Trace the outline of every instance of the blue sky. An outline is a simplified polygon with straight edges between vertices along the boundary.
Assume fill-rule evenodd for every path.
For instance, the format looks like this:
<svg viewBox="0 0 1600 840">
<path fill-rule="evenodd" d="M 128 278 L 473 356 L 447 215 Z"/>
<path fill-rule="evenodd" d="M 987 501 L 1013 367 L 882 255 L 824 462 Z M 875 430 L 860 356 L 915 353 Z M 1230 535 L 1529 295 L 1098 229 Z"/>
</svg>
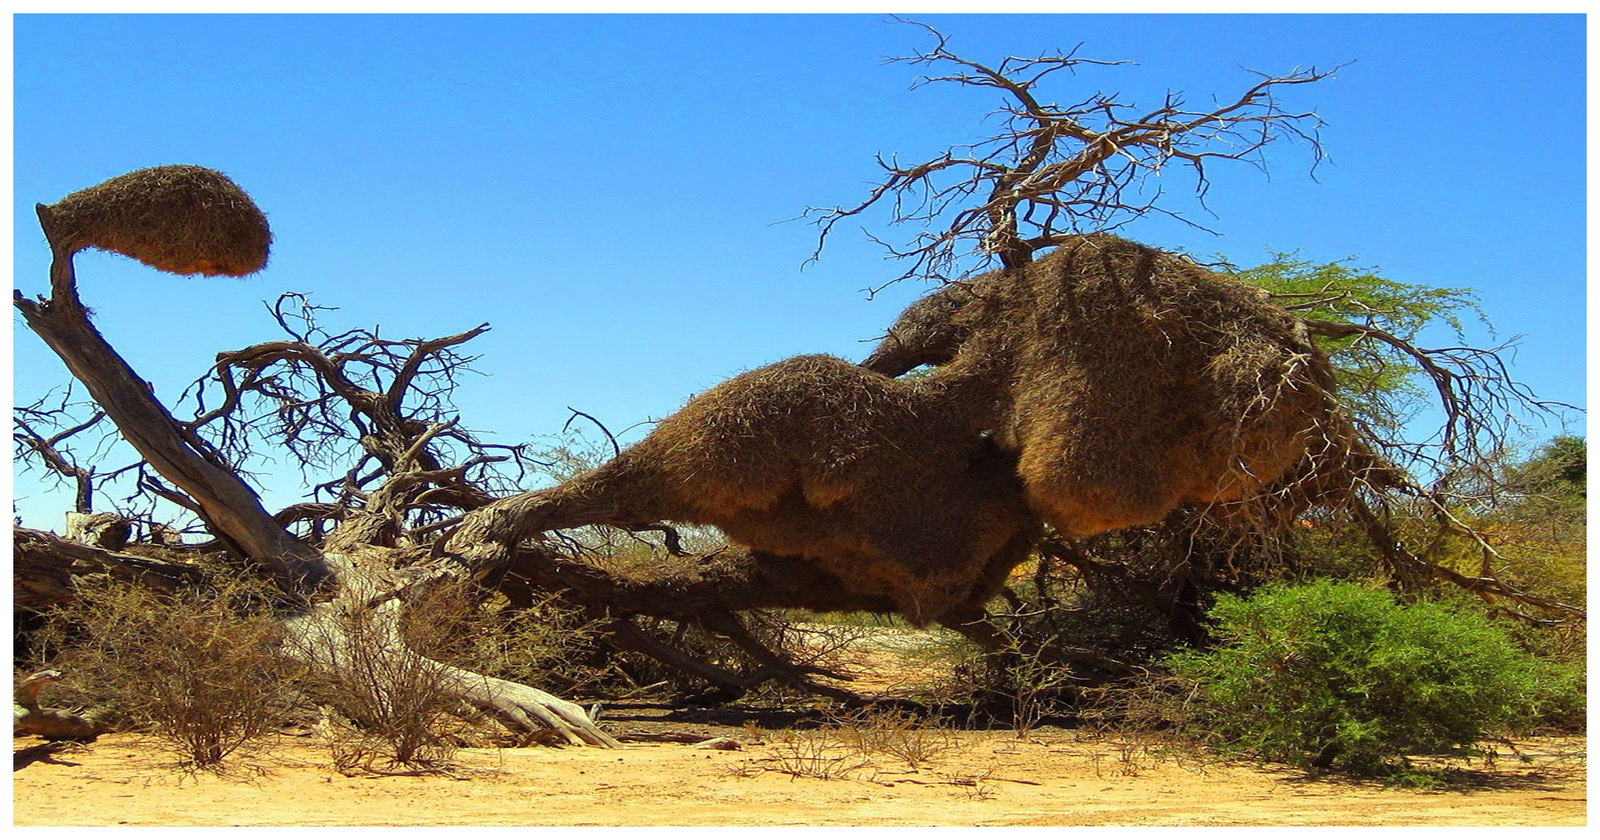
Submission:
<svg viewBox="0 0 1600 840">
<path fill-rule="evenodd" d="M 457 399 L 467 425 L 520 441 L 558 431 L 573 406 L 619 429 L 672 412 L 688 396 L 740 371 L 798 353 L 825 352 L 856 359 L 922 286 L 903 282 L 871 300 L 860 291 L 899 274 L 878 246 L 843 228 L 817 263 L 801 268 L 816 243 L 814 229 L 792 219 L 806 207 L 853 203 L 865 195 L 880 152 L 911 160 L 983 136 L 982 116 L 999 102 L 986 91 L 909 87 L 917 70 L 881 60 L 928 45 L 923 32 L 873 16 L 615 16 L 498 17 L 20 16 L 14 19 L 14 270 L 17 289 L 43 292 L 48 259 L 31 207 L 140 166 L 192 162 L 228 172 L 270 216 L 277 242 L 268 269 L 246 280 L 173 278 L 114 255 L 79 256 L 80 289 L 104 334 L 165 397 L 199 377 L 216 352 L 277 337 L 261 303 L 289 290 L 311 292 L 336 326 L 381 325 L 387 337 L 443 336 L 489 321 L 494 329 L 469 346 L 483 357 Z M 929 16 L 961 54 L 985 61 L 1082 45 L 1082 55 L 1138 65 L 1085 71 L 1047 92 L 1063 102 L 1103 89 L 1142 104 L 1178 88 L 1194 103 L 1237 96 L 1253 79 L 1241 67 L 1272 73 L 1353 62 L 1334 80 L 1285 92 L 1286 106 L 1320 113 L 1327 160 L 1311 178 L 1308 149 L 1288 145 L 1269 150 L 1270 178 L 1248 167 L 1215 168 L 1206 224 L 1217 236 L 1154 219 L 1122 231 L 1146 243 L 1257 264 L 1274 248 L 1323 262 L 1352 256 L 1398 281 L 1476 288 L 1501 340 L 1522 335 L 1514 373 L 1543 396 L 1585 406 L 1585 28 L 1582 16 Z M 23 404 L 68 379 L 64 369 L 13 315 L 14 401 Z M 19 477 L 16 491 L 27 525 L 54 527 L 70 501 Z M 291 501 L 291 481 L 269 489 L 269 506 Z"/>
</svg>

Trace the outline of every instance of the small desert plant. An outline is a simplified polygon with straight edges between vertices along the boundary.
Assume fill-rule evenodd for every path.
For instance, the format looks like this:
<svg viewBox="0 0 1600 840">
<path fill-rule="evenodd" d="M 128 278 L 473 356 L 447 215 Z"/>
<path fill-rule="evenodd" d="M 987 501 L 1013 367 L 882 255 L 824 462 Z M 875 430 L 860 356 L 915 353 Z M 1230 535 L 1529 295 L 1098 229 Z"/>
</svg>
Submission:
<svg viewBox="0 0 1600 840">
<path fill-rule="evenodd" d="M 1390 593 L 1353 584 L 1322 581 L 1304 585 L 1267 587 L 1248 597 L 1222 595 L 1209 614 L 1218 644 L 1208 651 L 1180 651 L 1166 660 L 1177 676 L 1194 686 L 1195 720 L 1229 748 L 1310 768 L 1340 767 L 1353 772 L 1390 772 L 1402 767 L 1408 752 L 1469 749 L 1479 740 L 1535 723 L 1546 713 L 1573 704 L 1578 690 L 1570 675 L 1516 647 L 1503 629 L 1477 614 L 1428 602 L 1401 604 Z"/>
<path fill-rule="evenodd" d="M 826 780 L 856 777 L 863 773 L 875 773 L 883 769 L 879 761 L 885 757 L 898 760 L 914 768 L 928 767 L 940 756 L 959 746 L 958 733 L 936 718 L 926 718 L 898 708 L 868 707 L 849 712 L 836 710 L 827 714 L 829 722 L 810 730 L 783 730 L 772 734 L 770 740 L 774 769 L 798 778 L 813 778 Z"/>
<path fill-rule="evenodd" d="M 1050 660 L 1042 653 L 1029 651 L 1008 651 L 1000 654 L 999 666 L 1012 699 L 1011 722 L 1014 734 L 1019 739 L 1027 738 L 1049 713 L 1067 711 L 1075 687 L 1081 683 L 1068 665 Z"/>
<path fill-rule="evenodd" d="M 969 706 L 972 710 L 970 723 L 976 725 L 1002 724 L 1011 726 L 1016 739 L 1027 739 L 1046 719 L 1074 714 L 1084 681 L 1072 664 L 1059 660 L 1051 646 L 1057 643 L 1054 636 L 1047 641 L 1027 640 L 1000 651 L 985 651 L 970 643 L 954 648 L 951 653 L 963 657 L 955 664 L 952 682 L 939 690 L 935 699 L 939 702 Z"/>
<path fill-rule="evenodd" d="M 247 744 L 281 726 L 292 714 L 298 695 L 296 683 L 301 669 L 280 655 L 281 625 L 270 613 L 270 596 L 261 583 L 220 572 L 213 576 L 211 589 L 167 595 L 119 582 L 85 586 L 77 600 L 51 615 L 45 631 L 54 654 L 52 664 L 71 676 L 66 684 L 77 694 L 64 699 L 95 707 L 96 718 L 150 732 L 195 768 L 215 768 Z"/>
<path fill-rule="evenodd" d="M 346 604 L 333 613 L 319 647 L 336 652 L 336 665 L 318 670 L 318 696 L 327 698 L 326 729 L 336 768 L 343 773 L 358 769 L 375 772 L 398 766 L 443 769 L 459 744 L 448 734 L 447 715 L 458 706 L 448 667 L 402 644 L 393 605 L 372 609 Z"/>
<path fill-rule="evenodd" d="M 991 782 L 996 769 L 992 766 L 981 771 L 973 772 L 940 773 L 936 774 L 944 783 L 957 787 L 965 798 L 977 801 L 987 801 L 993 799 L 996 794 L 995 787 Z"/>
<path fill-rule="evenodd" d="M 546 596 L 528 606 L 513 607 L 504 597 L 482 591 L 473 584 L 441 585 L 408 606 L 403 621 L 404 636 L 415 649 L 432 658 L 478 673 L 525 684 L 551 687 L 564 692 L 597 692 L 625 682 L 616 670 L 602 632 L 603 622 L 553 596 Z"/>
<path fill-rule="evenodd" d="M 785 730 L 777 733 L 771 745 L 774 767 L 778 771 L 797 778 L 812 778 L 822 780 L 844 779 L 870 767 L 872 762 L 835 727 L 824 727 L 808 732 Z"/>
<path fill-rule="evenodd" d="M 832 726 L 846 745 L 865 755 L 885 755 L 901 760 L 914 767 L 925 766 L 959 745 L 958 732 L 938 719 L 922 717 L 902 709 L 869 707 L 835 718 Z"/>
</svg>

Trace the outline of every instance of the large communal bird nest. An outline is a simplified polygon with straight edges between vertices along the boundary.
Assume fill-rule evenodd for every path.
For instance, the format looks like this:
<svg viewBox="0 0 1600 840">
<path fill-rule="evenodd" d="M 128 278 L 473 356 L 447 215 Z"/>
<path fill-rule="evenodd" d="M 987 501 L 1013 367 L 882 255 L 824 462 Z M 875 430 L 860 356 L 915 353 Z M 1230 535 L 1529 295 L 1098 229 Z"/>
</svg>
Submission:
<svg viewBox="0 0 1600 840">
<path fill-rule="evenodd" d="M 836 597 L 814 593 L 808 607 L 880 598 L 917 623 L 968 615 L 1002 587 L 1008 573 L 1029 555 L 1044 520 L 1071 537 L 1159 521 L 1186 502 L 1247 512 L 1252 502 L 1322 474 L 1306 466 L 1310 441 L 1326 442 L 1336 420 L 1330 367 L 1296 320 L 1258 291 L 1174 256 L 1105 234 L 1076 238 L 1044 260 L 944 288 L 907 309 L 889 336 L 861 367 L 827 356 L 801 356 L 740 375 L 698 396 L 611 462 L 554 488 L 512 498 L 473 515 L 450 542 L 511 541 L 539 532 L 591 524 L 630 526 L 665 520 L 714 525 L 745 546 L 810 567 L 796 577 L 839 587 Z M 893 378 L 920 364 L 939 365 L 925 377 Z M 782 574 L 769 562 L 762 575 L 780 589 Z"/>
<path fill-rule="evenodd" d="M 919 624 L 988 599 L 1003 585 L 1006 572 L 1027 557 L 1037 525 L 1024 504 L 1013 457 L 995 446 L 985 431 L 994 426 L 998 379 L 977 364 L 952 366 L 926 379 L 898 381 L 830 356 L 800 356 L 739 375 L 698 396 L 609 463 L 558 486 L 501 503 L 521 534 L 590 524 L 629 525 L 665 520 L 714 525 L 740 544 L 808 566 L 785 575 L 779 563 L 768 563 L 762 574 L 815 609 L 861 602 L 861 596 L 884 599 Z M 458 544 L 496 535 L 492 527 L 485 534 L 469 527 L 456 535 Z M 805 591 L 812 581 L 841 581 L 840 592 Z"/>
<path fill-rule="evenodd" d="M 1065 534 L 1082 536 L 1160 520 L 1182 503 L 1232 505 L 1276 490 L 1312 447 L 1327 448 L 1330 438 L 1346 439 L 1332 397 L 1333 371 L 1298 319 L 1271 302 L 1264 291 L 1202 268 L 1186 259 L 1106 234 L 1077 236 L 1039 261 L 946 287 L 910 306 L 864 365 L 894 376 L 917 364 L 937 364 L 972 357 L 1004 359 L 1010 394 L 996 435 L 1001 447 L 1016 452 L 1029 503 L 1038 514 Z"/>
<path fill-rule="evenodd" d="M 248 275 L 265 267 L 272 238 L 265 215 L 236 183 L 218 171 L 191 165 L 167 165 L 133 171 L 70 194 L 54 204 L 42 207 L 40 215 L 54 244 L 68 255 L 92 246 L 124 255 L 163 271 L 181 275 Z"/>
</svg>

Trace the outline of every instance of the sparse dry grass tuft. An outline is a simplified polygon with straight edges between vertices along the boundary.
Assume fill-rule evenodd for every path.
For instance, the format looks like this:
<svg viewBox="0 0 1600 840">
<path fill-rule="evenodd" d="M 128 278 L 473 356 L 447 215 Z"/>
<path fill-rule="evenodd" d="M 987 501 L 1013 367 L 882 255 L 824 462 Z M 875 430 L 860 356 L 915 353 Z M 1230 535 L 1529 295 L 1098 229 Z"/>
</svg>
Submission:
<svg viewBox="0 0 1600 840">
<path fill-rule="evenodd" d="M 270 613 L 271 592 L 262 583 L 216 570 L 213 589 L 168 596 L 118 582 L 84 585 L 80 598 L 49 616 L 39 647 L 54 652 L 48 665 L 68 675 L 54 701 L 93 708 L 97 720 L 148 733 L 194 768 L 215 769 L 244 748 L 278 728 L 295 713 L 303 670 L 280 654 L 281 625 Z"/>
</svg>

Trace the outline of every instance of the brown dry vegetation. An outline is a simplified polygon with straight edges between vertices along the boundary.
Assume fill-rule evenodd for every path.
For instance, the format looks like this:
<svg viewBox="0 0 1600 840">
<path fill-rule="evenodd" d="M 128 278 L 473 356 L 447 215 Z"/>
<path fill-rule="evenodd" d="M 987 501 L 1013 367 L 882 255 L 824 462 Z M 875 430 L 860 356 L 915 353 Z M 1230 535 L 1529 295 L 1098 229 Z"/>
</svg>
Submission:
<svg viewBox="0 0 1600 840">
<path fill-rule="evenodd" d="M 1160 520 L 1181 503 L 1235 502 L 1276 481 L 1303 457 L 1312 438 L 1345 437 L 1331 397 L 1332 370 L 1297 319 L 1270 301 L 1264 291 L 1209 271 L 1174 255 L 1105 234 L 1067 237 L 1059 249 L 1033 263 L 952 285 L 910 306 L 864 365 L 893 377 L 919 364 L 943 364 L 973 357 L 1006 360 L 998 374 L 1012 382 L 998 437 L 1001 447 L 1017 452 L 1029 503 L 1038 514 L 1064 534 L 1078 537 Z"/>
<path fill-rule="evenodd" d="M 1066 535 L 1081 536 L 1159 520 L 1183 503 L 1235 503 L 1258 494 L 1306 456 L 1309 440 L 1348 440 L 1329 393 L 1332 372 L 1297 320 L 1257 290 L 1162 252 L 1107 235 L 1076 236 L 1044 260 L 950 287 L 913 305 L 863 368 L 826 356 L 801 356 L 735 377 L 695 398 L 614 461 L 550 489 L 505 500 L 470 516 L 452 544 L 517 541 L 544 531 L 594 524 L 629 526 L 668 520 L 714 526 L 750 548 L 817 565 L 855 597 L 884 597 L 915 623 L 971 615 L 998 592 L 1007 573 L 1025 560 L 1044 520 Z M 924 362 L 941 365 L 926 376 L 902 380 L 890 378 Z M 1319 476 L 1343 463 L 1332 457 L 1316 463 Z"/>
<path fill-rule="evenodd" d="M 33 737 L 14 741 L 14 823 L 18 825 L 722 825 L 736 826 L 929 825 L 1442 825 L 1549 826 L 1585 824 L 1584 740 L 1579 736 L 1519 741 L 1516 754 L 1501 745 L 1497 759 L 1459 763 L 1430 789 L 1415 789 L 1309 776 L 1286 767 L 1220 761 L 1148 736 L 1038 727 L 1019 737 L 1009 729 L 969 731 L 888 709 L 854 714 L 810 714 L 751 704 L 712 711 L 670 708 L 651 702 L 608 703 L 602 719 L 625 742 L 621 750 L 467 748 L 454 753 L 449 773 L 413 774 L 339 765 L 338 753 L 314 732 L 277 737 L 225 774 L 191 774 L 133 735 L 109 735 L 86 747 L 46 746 Z M 888 629 L 864 637 L 855 651 L 877 685 L 917 691 L 924 677 L 902 647 L 927 642 L 920 634 Z M 738 750 L 698 749 L 695 743 L 714 738 L 732 739 Z"/>
<path fill-rule="evenodd" d="M 490 531 L 494 538 L 509 541 L 539 532 L 590 524 L 639 525 L 663 519 L 717 526 L 734 540 L 759 551 L 812 563 L 846 587 L 840 598 L 881 597 L 918 624 L 988 601 L 999 589 L 1007 572 L 1024 559 L 1037 527 L 1023 503 L 1014 460 L 982 434 L 995 425 L 1002 393 L 988 359 L 980 357 L 919 380 L 899 381 L 829 356 L 800 356 L 740 375 L 698 396 L 613 461 L 551 489 L 508 499 L 474 516 L 455 538 L 456 543 L 482 540 L 485 532 L 473 524 L 511 520 L 512 533 Z"/>
<path fill-rule="evenodd" d="M 265 216 L 244 191 L 222 173 L 190 165 L 168 165 L 133 171 L 68 195 L 52 205 L 40 207 L 41 220 L 54 240 L 69 254 L 91 246 L 125 255 L 158 269 L 180 275 L 200 274 L 240 276 L 253 273 L 265 267 L 272 238 Z"/>
<path fill-rule="evenodd" d="M 882 698 L 882 705 L 863 709 L 805 708 L 776 697 L 712 709 L 680 708 L 650 700 L 607 702 L 601 720 L 624 743 L 620 750 L 489 747 L 484 729 L 458 725 L 441 730 L 465 746 L 427 769 L 372 760 L 370 738 L 352 735 L 337 717 L 317 726 L 290 725 L 217 772 L 195 774 L 150 740 L 131 734 L 109 734 L 86 746 L 50 745 L 32 737 L 14 740 L 14 825 L 332 826 L 345 825 L 726 825 L 730 826 L 1057 825 L 1582 825 L 1585 820 L 1585 739 L 1572 736 L 1529 739 L 1469 761 L 1419 757 L 1421 767 L 1450 766 L 1423 789 L 1306 775 L 1289 767 L 1225 761 L 1160 732 L 1086 726 L 971 729 L 962 721 L 909 712 L 896 698 L 951 693 L 949 633 L 880 626 L 863 631 L 840 650 L 841 667 L 862 676 L 856 688 Z M 734 750 L 696 746 L 714 739 L 733 742 Z M 816 644 L 822 628 L 808 627 L 804 644 Z"/>
</svg>

